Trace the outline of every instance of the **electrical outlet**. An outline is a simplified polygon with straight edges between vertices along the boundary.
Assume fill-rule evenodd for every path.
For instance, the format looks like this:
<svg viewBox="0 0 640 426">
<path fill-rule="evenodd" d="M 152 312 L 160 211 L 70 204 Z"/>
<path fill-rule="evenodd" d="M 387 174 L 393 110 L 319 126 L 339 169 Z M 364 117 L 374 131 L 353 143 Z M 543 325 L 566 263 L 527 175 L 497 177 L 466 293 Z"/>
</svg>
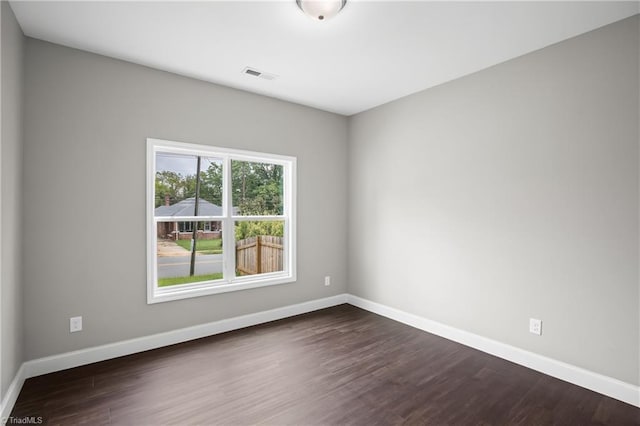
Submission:
<svg viewBox="0 0 640 426">
<path fill-rule="evenodd" d="M 78 317 L 74 317 L 70 318 L 70 332 L 77 332 L 82 330 L 82 318 L 83 317 L 79 316 Z"/>
<path fill-rule="evenodd" d="M 331 284 L 331 277 L 329 276 L 325 276 L 324 281 L 324 285 L 326 286 L 330 286 Z"/>
<path fill-rule="evenodd" d="M 530 317 L 529 326 L 529 331 L 534 334 L 539 335 L 541 335 L 542 327 L 542 320 L 531 318 Z"/>
</svg>

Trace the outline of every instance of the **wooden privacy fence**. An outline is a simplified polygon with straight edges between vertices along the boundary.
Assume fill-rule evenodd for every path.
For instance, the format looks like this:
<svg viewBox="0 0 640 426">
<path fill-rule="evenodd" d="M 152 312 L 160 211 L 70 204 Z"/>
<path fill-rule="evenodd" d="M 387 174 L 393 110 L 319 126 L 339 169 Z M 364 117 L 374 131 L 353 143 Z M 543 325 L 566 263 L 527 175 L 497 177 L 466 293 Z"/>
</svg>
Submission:
<svg viewBox="0 0 640 426">
<path fill-rule="evenodd" d="M 263 273 L 283 271 L 283 238 L 274 236 L 257 236 L 238 241 L 236 243 L 236 268 L 239 272 L 249 275 Z"/>
</svg>

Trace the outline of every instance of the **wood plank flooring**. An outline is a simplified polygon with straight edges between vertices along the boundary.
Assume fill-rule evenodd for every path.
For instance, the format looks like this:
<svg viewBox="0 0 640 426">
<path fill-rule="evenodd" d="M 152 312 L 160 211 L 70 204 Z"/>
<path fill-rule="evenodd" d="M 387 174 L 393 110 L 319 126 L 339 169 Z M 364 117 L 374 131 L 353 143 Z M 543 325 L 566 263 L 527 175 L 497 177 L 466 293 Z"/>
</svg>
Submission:
<svg viewBox="0 0 640 426">
<path fill-rule="evenodd" d="M 348 305 L 342 305 L 312 313 L 168 347 L 28 379 L 12 412 L 13 418 L 40 417 L 46 425 L 214 425 L 264 424 L 269 425 L 397 425 L 640 425 L 640 409 Z"/>
</svg>

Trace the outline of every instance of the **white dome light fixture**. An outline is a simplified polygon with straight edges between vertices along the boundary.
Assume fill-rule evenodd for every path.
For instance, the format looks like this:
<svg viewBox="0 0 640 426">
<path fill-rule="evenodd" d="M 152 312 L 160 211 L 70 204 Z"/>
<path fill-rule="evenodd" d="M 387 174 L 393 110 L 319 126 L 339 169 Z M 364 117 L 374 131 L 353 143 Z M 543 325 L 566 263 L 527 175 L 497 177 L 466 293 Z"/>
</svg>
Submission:
<svg viewBox="0 0 640 426">
<path fill-rule="evenodd" d="M 316 20 L 324 21 L 331 18 L 338 14 L 346 4 L 346 0 L 296 0 L 298 7 L 306 14 Z"/>
</svg>

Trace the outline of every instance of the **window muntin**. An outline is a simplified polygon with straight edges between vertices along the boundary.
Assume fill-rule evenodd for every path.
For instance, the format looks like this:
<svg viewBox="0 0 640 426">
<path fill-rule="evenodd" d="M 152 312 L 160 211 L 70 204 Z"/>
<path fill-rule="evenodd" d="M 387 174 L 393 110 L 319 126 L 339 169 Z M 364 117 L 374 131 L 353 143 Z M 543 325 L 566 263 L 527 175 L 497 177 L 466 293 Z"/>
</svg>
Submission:
<svg viewBox="0 0 640 426">
<path fill-rule="evenodd" d="M 275 155 L 149 139 L 147 143 L 148 229 L 148 302 L 152 303 L 295 281 L 295 158 Z M 168 251 L 172 251 L 175 259 L 166 259 Z M 200 157 L 200 175 L 196 174 Z"/>
</svg>

